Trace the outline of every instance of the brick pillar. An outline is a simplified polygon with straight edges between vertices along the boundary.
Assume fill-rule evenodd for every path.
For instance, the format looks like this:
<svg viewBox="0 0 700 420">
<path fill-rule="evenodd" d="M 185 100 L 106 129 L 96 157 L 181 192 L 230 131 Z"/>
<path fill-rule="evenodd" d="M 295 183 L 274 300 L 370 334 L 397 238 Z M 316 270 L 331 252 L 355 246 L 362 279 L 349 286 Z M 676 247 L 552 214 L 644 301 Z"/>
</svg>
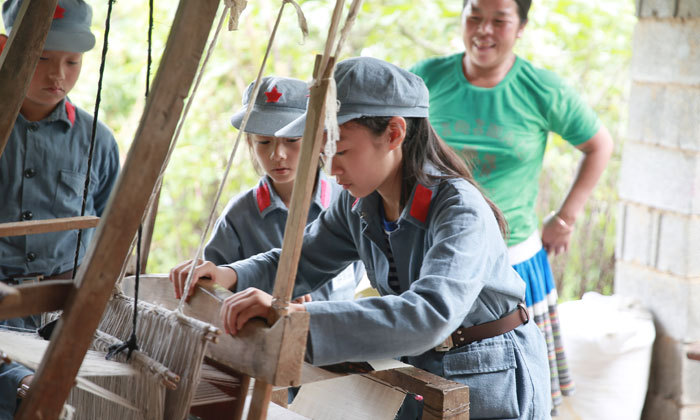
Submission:
<svg viewBox="0 0 700 420">
<path fill-rule="evenodd" d="M 688 360 L 685 353 L 689 343 L 700 341 L 700 0 L 637 0 L 638 21 L 634 34 L 628 132 L 622 159 L 619 190 L 620 197 L 615 282 L 615 293 L 636 297 L 653 312 L 657 329 L 647 398 L 642 419 L 683 420 L 700 419 L 700 362 Z"/>
</svg>

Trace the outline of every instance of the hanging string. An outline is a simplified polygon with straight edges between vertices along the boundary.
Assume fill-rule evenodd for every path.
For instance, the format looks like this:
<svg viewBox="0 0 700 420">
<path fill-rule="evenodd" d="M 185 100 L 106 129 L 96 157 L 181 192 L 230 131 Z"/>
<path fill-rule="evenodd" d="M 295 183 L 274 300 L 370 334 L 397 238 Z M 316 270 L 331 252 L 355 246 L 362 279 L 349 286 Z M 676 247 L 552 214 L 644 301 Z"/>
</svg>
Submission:
<svg viewBox="0 0 700 420">
<path fill-rule="evenodd" d="M 337 113 L 341 105 L 337 99 L 337 91 L 335 81 L 331 73 L 326 100 L 326 112 L 324 119 L 327 135 L 323 153 L 325 162 L 330 162 L 326 167 L 329 173 L 332 171 L 332 167 L 333 157 L 337 150 L 337 143 L 339 139 L 339 128 L 337 122 Z M 343 47 L 362 5 L 362 0 L 353 0 L 344 25 L 340 33 L 339 39 L 335 49 L 334 57 L 339 58 Z"/>
<path fill-rule="evenodd" d="M 132 329 L 130 337 L 127 341 L 109 346 L 108 351 L 105 357 L 106 360 L 110 360 L 118 354 L 125 350 L 128 350 L 127 355 L 127 360 L 131 359 L 132 352 L 139 349 L 137 342 L 136 332 L 137 328 L 138 308 L 139 275 L 141 248 L 141 242 L 142 226 L 139 226 L 138 235 L 136 255 L 136 268 L 135 293 L 132 320 Z"/>
<path fill-rule="evenodd" d="M 341 35 L 337 44 L 334 56 L 338 59 L 342 51 L 342 48 L 347 38 L 359 12 L 363 2 L 362 0 L 353 0 L 344 25 L 341 31 Z"/>
<path fill-rule="evenodd" d="M 326 73 L 326 69 L 332 53 L 332 47 L 334 43 L 336 34 L 337 34 L 338 25 L 343 8 L 344 0 L 337 0 L 332 15 L 325 46 L 320 65 L 318 74 L 322 76 Z M 320 80 L 313 80 L 311 85 L 317 86 L 320 82 Z M 333 77 L 332 71 L 329 78 Z"/>
<path fill-rule="evenodd" d="M 210 229 L 213 223 L 216 210 L 235 156 L 252 110 L 255 101 L 249 101 L 247 108 L 232 151 L 228 161 L 206 224 L 201 236 L 200 242 L 198 248 L 190 266 L 183 293 L 180 300 L 177 310 L 182 313 L 184 307 L 184 303 L 189 294 L 192 283 L 194 269 L 202 255 L 204 245 Z M 294 0 L 283 0 L 269 40 L 263 60 L 259 69 L 252 93 L 250 98 L 256 98 L 258 94 L 263 72 L 273 44 L 279 25 L 285 5 L 288 3 L 294 4 L 298 14 L 303 14 Z M 306 22 L 305 17 L 302 21 Z M 304 32 L 303 26 L 301 31 Z M 219 29 L 217 27 L 217 34 Z"/>
<path fill-rule="evenodd" d="M 125 342 L 118 344 L 114 344 L 109 347 L 105 358 L 109 360 L 124 350 L 128 350 L 127 357 L 129 361 L 134 350 L 139 350 L 136 336 L 138 315 L 138 298 L 141 268 L 141 250 L 143 231 L 143 223 L 140 223 L 138 230 L 136 244 L 136 268 L 134 290 L 134 304 L 132 320 L 133 320 L 132 331 L 129 339 Z M 149 0 L 149 20 L 147 42 L 147 63 L 145 87 L 145 98 L 148 98 L 150 91 L 150 79 L 152 60 L 152 42 L 153 20 L 154 5 L 153 0 Z"/>
<path fill-rule="evenodd" d="M 228 24 L 228 30 L 233 31 L 238 29 L 239 19 L 241 14 L 247 5 L 247 0 L 225 0 L 225 4 L 226 10 L 230 10 L 230 18 Z"/>
<path fill-rule="evenodd" d="M 148 98 L 150 91 L 150 78 L 152 62 L 152 35 L 154 23 L 154 19 L 153 15 L 154 11 L 154 4 L 153 0 L 149 0 L 149 17 L 148 38 L 147 42 L 148 46 L 147 53 L 147 68 L 146 79 L 145 98 Z"/>
<path fill-rule="evenodd" d="M 229 12 L 230 7 L 228 3 L 233 0 L 227 0 L 216 30 L 213 38 L 209 45 L 207 53 L 199 70 L 191 93 L 184 108 L 183 113 L 178 123 L 171 143 L 150 196 L 146 208 L 151 209 L 162 186 L 165 171 L 170 161 L 186 119 L 203 76 L 204 71 L 212 54 L 213 50 L 226 17 Z M 126 272 L 128 260 L 125 260 L 122 266 L 119 277 L 119 282 L 123 278 Z M 127 255 L 131 255 L 135 246 L 136 238 L 131 243 Z M 145 212 L 141 223 L 149 214 Z"/>
<path fill-rule="evenodd" d="M 80 216 L 85 216 L 87 197 L 89 189 L 91 170 L 94 148 L 98 120 L 99 108 L 101 100 L 101 93 L 108 46 L 108 36 L 109 36 L 112 7 L 115 0 L 108 0 L 108 10 L 105 25 L 105 29 L 103 45 L 97 90 L 93 119 L 92 131 L 88 157 L 86 177 L 82 198 L 82 203 Z M 75 279 L 79 262 L 80 247 L 83 229 L 79 229 L 78 232 L 72 278 Z"/>
</svg>

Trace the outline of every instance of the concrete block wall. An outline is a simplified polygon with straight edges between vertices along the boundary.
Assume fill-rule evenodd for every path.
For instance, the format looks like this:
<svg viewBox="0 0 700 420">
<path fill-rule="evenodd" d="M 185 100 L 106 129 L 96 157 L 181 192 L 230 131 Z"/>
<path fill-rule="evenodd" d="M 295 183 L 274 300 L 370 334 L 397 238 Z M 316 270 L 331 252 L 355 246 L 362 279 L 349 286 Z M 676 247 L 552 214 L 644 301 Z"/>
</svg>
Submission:
<svg viewBox="0 0 700 420">
<path fill-rule="evenodd" d="M 658 335 L 654 347 L 648 394 L 642 419 L 685 420 L 700 419 L 700 363 L 686 358 L 688 344 L 700 341 L 700 0 L 637 0 L 638 21 L 634 34 L 631 79 L 629 122 L 620 172 L 615 287 L 616 293 L 638 298 L 654 315 Z"/>
</svg>

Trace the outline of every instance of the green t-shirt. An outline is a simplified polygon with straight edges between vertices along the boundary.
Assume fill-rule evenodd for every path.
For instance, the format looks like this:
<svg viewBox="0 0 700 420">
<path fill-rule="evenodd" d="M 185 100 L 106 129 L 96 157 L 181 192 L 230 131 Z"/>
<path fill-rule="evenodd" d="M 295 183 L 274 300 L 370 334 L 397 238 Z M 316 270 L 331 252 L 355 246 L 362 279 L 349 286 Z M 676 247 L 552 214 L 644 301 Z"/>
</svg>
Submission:
<svg viewBox="0 0 700 420">
<path fill-rule="evenodd" d="M 425 81 L 430 93 L 430 121 L 442 138 L 472 165 L 474 176 L 486 193 L 504 213 L 510 229 L 509 246 L 522 242 L 534 232 L 538 225 L 535 208 L 543 157 L 549 130 L 555 132 L 574 146 L 580 144 L 592 137 L 599 129 L 600 123 L 594 111 L 583 101 L 579 95 L 552 72 L 535 67 L 527 61 L 518 57 L 506 77 L 494 88 L 484 88 L 471 85 L 464 75 L 462 68 L 463 52 L 449 56 L 427 59 L 416 64 L 411 70 Z"/>
</svg>

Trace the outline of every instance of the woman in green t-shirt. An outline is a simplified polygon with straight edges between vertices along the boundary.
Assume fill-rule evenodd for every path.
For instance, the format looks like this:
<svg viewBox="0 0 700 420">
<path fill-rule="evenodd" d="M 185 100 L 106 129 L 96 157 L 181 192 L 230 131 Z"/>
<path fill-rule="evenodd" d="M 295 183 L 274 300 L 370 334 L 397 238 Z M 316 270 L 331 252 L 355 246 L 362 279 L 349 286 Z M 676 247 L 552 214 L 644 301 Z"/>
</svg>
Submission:
<svg viewBox="0 0 700 420">
<path fill-rule="evenodd" d="M 561 402 L 561 395 L 573 392 L 573 383 L 569 377 L 560 336 L 556 305 L 557 294 L 546 253 L 558 254 L 568 250 L 574 223 L 606 165 L 612 151 L 612 141 L 609 133 L 589 106 L 557 76 L 546 70 L 538 68 L 514 54 L 513 47 L 526 26 L 530 0 L 465 0 L 462 16 L 462 29 L 465 52 L 424 60 L 410 69 L 423 78 L 430 91 L 430 121 L 444 140 L 473 165 L 474 175 L 486 193 L 502 210 L 509 225 L 510 234 L 508 240 L 510 262 L 527 284 L 526 302 L 531 313 L 545 335 L 550 356 L 552 394 L 554 407 Z M 539 180 L 547 137 L 550 131 L 556 132 L 584 154 L 574 182 L 558 210 L 545 220 L 540 235 L 535 210 Z"/>
</svg>

